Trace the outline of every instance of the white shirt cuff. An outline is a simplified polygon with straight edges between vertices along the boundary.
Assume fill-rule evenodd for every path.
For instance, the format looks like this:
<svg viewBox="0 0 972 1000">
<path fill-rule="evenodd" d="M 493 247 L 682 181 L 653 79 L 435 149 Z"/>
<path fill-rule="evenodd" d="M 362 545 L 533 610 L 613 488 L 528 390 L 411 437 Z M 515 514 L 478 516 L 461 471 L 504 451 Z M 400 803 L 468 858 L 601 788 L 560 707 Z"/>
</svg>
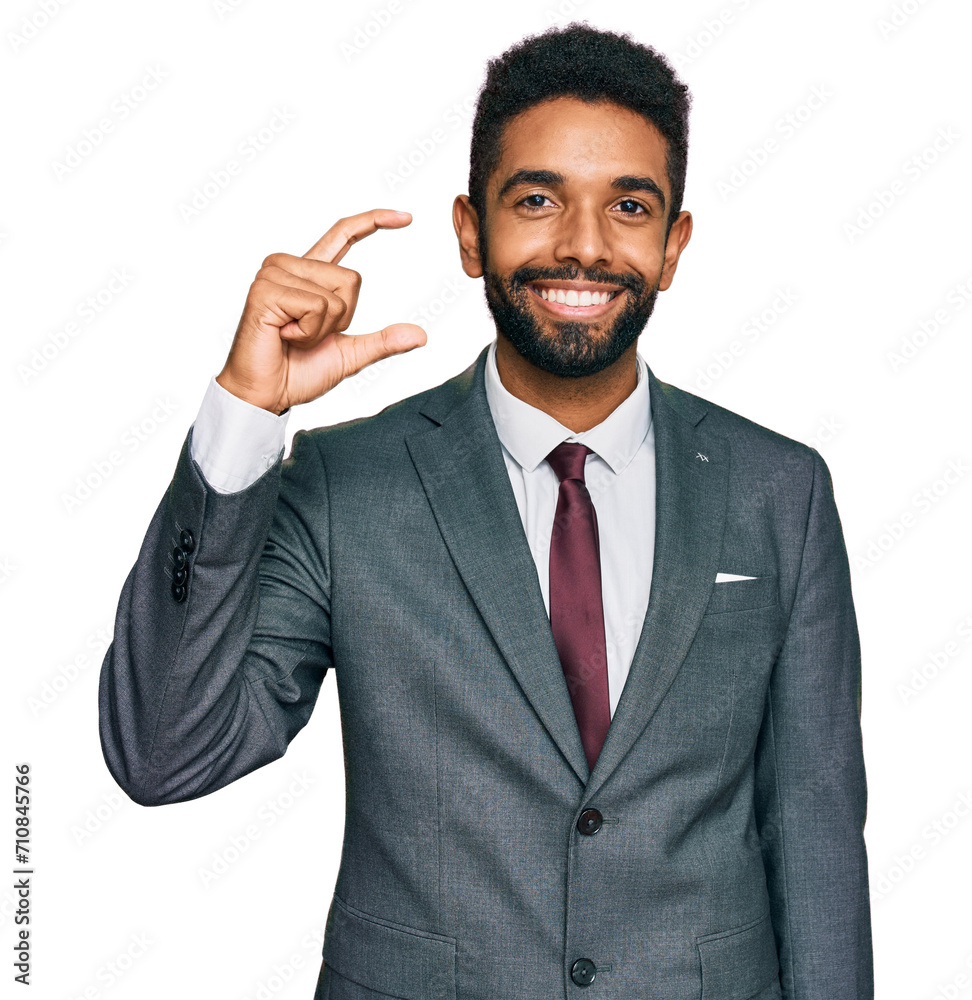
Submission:
<svg viewBox="0 0 972 1000">
<path fill-rule="evenodd" d="M 279 459 L 283 450 L 285 431 L 289 410 L 278 416 L 269 411 L 246 402 L 220 386 L 214 375 L 211 380 L 192 429 L 190 453 L 210 486 L 218 493 L 233 493 L 245 489 L 267 472 Z"/>
</svg>

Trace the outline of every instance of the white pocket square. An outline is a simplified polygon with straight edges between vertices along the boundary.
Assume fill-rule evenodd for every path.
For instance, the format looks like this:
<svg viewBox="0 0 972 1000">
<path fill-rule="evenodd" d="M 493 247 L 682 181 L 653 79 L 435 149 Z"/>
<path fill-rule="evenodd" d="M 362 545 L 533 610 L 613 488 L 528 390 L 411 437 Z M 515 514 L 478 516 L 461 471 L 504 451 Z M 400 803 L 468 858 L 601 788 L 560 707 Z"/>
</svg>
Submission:
<svg viewBox="0 0 972 1000">
<path fill-rule="evenodd" d="M 757 577 L 733 574 L 719 572 L 716 576 L 715 583 L 721 583 L 734 581 L 758 579 Z"/>
</svg>

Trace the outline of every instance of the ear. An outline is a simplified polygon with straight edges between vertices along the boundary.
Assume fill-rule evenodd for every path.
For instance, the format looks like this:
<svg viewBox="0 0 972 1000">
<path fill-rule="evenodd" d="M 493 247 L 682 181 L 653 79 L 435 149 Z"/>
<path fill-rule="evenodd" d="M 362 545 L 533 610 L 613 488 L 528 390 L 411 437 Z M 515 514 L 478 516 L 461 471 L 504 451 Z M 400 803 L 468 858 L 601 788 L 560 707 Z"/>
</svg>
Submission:
<svg viewBox="0 0 972 1000">
<path fill-rule="evenodd" d="M 665 259 L 659 285 L 659 290 L 667 290 L 670 286 L 674 277 L 680 255 L 689 241 L 692 232 L 693 222 L 691 214 L 686 211 L 682 211 L 673 223 L 668 236 L 665 248 Z"/>
<path fill-rule="evenodd" d="M 478 245 L 479 227 L 480 223 L 476 211 L 467 195 L 458 195 L 455 199 L 453 207 L 453 223 L 458 240 L 462 267 L 467 276 L 475 278 L 481 277 L 484 272 Z"/>
</svg>

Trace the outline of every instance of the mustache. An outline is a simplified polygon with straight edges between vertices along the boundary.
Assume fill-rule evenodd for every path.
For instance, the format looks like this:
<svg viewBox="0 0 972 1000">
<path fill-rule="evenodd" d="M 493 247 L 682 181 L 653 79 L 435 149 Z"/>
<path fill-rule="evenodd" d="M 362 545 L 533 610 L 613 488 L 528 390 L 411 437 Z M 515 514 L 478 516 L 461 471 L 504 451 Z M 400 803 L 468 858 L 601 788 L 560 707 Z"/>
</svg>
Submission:
<svg viewBox="0 0 972 1000">
<path fill-rule="evenodd" d="M 521 290 L 525 285 L 541 280 L 562 281 L 584 281 L 617 285 L 632 291 L 636 299 L 641 296 L 646 283 L 639 275 L 615 273 L 597 269 L 581 269 L 575 266 L 565 266 L 561 268 L 549 268 L 527 267 L 516 269 L 508 278 L 511 289 L 516 292 Z"/>
</svg>

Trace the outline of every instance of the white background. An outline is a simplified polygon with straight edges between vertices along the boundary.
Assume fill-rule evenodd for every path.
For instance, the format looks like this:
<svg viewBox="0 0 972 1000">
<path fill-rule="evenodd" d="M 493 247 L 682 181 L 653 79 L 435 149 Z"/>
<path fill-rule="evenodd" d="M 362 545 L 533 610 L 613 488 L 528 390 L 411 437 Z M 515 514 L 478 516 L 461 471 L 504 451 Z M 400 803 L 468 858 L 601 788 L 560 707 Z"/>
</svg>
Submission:
<svg viewBox="0 0 972 1000">
<path fill-rule="evenodd" d="M 310 998 L 343 832 L 344 784 L 334 676 L 327 676 L 315 714 L 283 759 L 200 801 L 146 810 L 123 798 L 103 763 L 97 732 L 97 677 L 119 594 L 210 378 L 221 367 L 252 276 L 270 251 L 304 252 L 338 217 L 381 205 L 413 212 L 410 229 L 376 234 L 345 259 L 365 276 L 354 331 L 372 331 L 424 308 L 436 313 L 425 348 L 386 363 L 291 414 L 289 431 L 364 415 L 463 370 L 494 335 L 479 284 L 462 276 L 449 214 L 454 194 L 466 191 L 470 110 L 488 60 L 525 35 L 574 19 L 627 32 L 671 55 L 695 97 L 685 206 L 695 214 L 695 234 L 639 345 L 657 375 L 820 449 L 830 467 L 849 551 L 863 647 L 863 722 L 869 789 L 867 825 L 878 997 L 972 996 L 972 857 L 970 509 L 969 320 L 972 310 L 969 7 L 960 0 L 824 2 L 566 2 L 510 0 L 463 6 L 436 0 L 366 1 L 269 0 L 65 3 L 15 0 L 2 9 L 3 181 L 0 208 L 0 272 L 3 282 L 3 468 L 0 606 L 4 623 L 2 871 L 13 869 L 13 764 L 33 765 L 33 995 L 45 998 Z M 0 881 L 4 981 L 12 977 L 12 875 Z M 257 153 L 239 151 L 282 110 L 293 118 Z M 242 167 L 224 188 L 209 183 L 234 158 Z M 771 320 L 755 340 L 743 327 L 766 309 Z M 258 834 L 236 861 L 233 844 L 251 826 Z M 84 136 L 106 117 L 111 127 L 94 146 Z M 98 313 L 83 303 L 102 292 Z M 221 855 L 222 874 L 204 879 Z"/>
</svg>

